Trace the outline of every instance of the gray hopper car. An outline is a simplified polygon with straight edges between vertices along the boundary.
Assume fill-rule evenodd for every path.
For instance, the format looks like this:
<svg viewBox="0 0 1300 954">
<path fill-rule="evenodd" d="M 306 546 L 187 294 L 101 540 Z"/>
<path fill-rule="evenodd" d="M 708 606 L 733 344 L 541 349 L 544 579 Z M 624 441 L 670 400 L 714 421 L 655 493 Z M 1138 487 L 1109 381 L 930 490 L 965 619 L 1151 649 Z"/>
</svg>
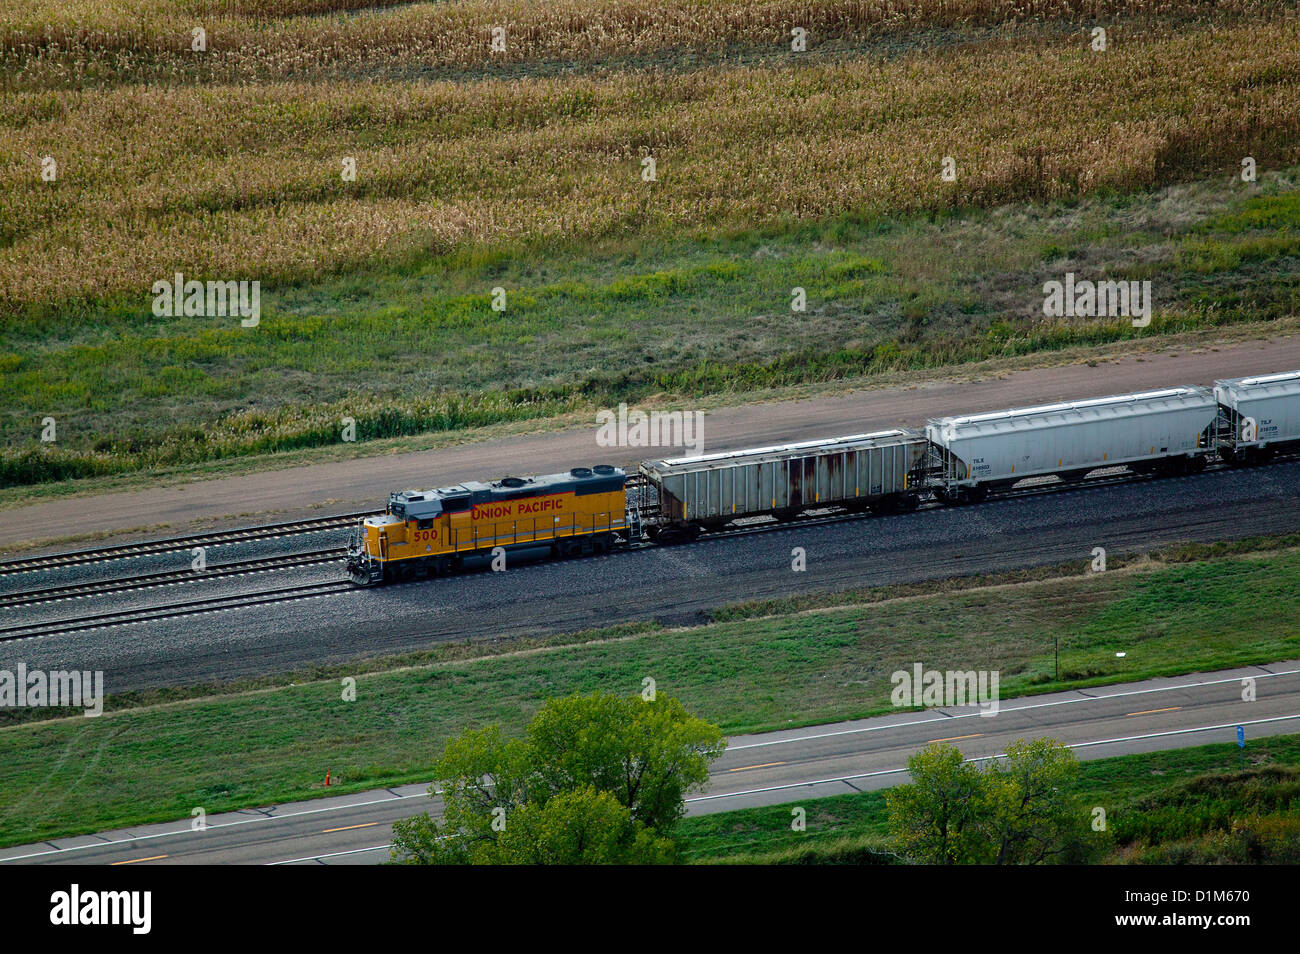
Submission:
<svg viewBox="0 0 1300 954">
<path fill-rule="evenodd" d="M 1219 410 L 1214 395 L 1204 387 L 1176 387 L 1162 390 L 928 421 L 927 436 L 935 451 L 930 483 L 939 498 L 951 503 L 979 500 L 990 490 L 1006 488 L 1028 477 L 1055 475 L 1072 482 L 1096 469 L 1124 465 L 1135 471 L 1177 473 L 1201 469 L 1214 451 L 1214 436 Z"/>
<path fill-rule="evenodd" d="M 899 429 L 877 433 L 693 457 L 642 462 L 640 472 L 657 494 L 659 514 L 654 534 L 663 542 L 695 536 L 702 529 L 716 529 L 744 516 L 769 515 L 786 520 L 804 510 L 835 506 L 891 512 L 916 508 L 928 443 L 918 431 Z"/>
<path fill-rule="evenodd" d="M 1300 370 L 1280 374 L 1215 381 L 1214 394 L 1223 412 L 1223 425 L 1220 430 L 1220 455 L 1231 464 L 1251 464 L 1264 462 L 1279 452 L 1289 452 L 1300 449 Z"/>
</svg>

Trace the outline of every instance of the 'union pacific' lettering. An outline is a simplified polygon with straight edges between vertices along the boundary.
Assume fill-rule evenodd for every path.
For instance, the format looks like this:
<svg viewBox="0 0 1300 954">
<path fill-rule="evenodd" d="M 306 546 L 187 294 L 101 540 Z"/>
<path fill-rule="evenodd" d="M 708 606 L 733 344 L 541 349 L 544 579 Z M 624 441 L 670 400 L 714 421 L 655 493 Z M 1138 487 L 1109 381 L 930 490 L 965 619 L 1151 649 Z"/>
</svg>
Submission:
<svg viewBox="0 0 1300 954">
<path fill-rule="evenodd" d="M 506 502 L 477 505 L 472 508 L 471 516 L 473 520 L 511 518 L 521 516 L 535 516 L 546 513 L 559 512 L 564 509 L 565 495 L 547 497 L 529 498 Z"/>
</svg>

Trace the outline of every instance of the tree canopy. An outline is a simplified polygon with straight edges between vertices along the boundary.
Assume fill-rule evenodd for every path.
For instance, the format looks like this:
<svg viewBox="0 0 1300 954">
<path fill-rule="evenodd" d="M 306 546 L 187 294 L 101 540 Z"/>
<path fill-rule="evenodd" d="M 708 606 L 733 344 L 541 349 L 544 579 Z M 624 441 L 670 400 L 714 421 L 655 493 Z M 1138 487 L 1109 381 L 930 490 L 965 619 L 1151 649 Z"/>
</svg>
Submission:
<svg viewBox="0 0 1300 954">
<path fill-rule="evenodd" d="M 983 771 L 964 759 L 955 746 L 932 744 L 908 759 L 912 782 L 886 793 L 890 827 L 900 854 L 911 861 L 933 864 L 1034 864 L 1068 856 L 1077 851 L 1086 816 L 1071 793 L 1071 785 L 1077 777 L 1078 764 L 1071 750 L 1053 739 L 1019 740 L 1009 746 L 1004 758 L 992 760 Z"/>
<path fill-rule="evenodd" d="M 707 783 L 709 765 L 726 747 L 720 728 L 690 715 L 677 699 L 661 696 L 652 701 L 601 693 L 552 700 L 543 705 L 520 739 L 505 739 L 498 726 L 468 730 L 448 742 L 435 767 L 436 783 L 430 791 L 444 802 L 441 819 L 426 813 L 395 825 L 393 859 L 416 864 L 666 863 L 674 858 L 669 832 L 684 813 L 685 794 Z"/>
</svg>

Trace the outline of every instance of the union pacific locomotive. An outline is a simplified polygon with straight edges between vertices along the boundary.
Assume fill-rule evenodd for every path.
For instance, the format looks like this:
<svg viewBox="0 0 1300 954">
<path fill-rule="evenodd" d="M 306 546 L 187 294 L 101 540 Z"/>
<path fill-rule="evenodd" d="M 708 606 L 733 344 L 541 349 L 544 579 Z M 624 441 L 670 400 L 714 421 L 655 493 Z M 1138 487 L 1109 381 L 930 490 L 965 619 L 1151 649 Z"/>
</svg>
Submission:
<svg viewBox="0 0 1300 954">
<path fill-rule="evenodd" d="M 626 477 L 624 470 L 606 465 L 537 477 L 506 477 L 493 483 L 473 482 L 421 492 L 392 493 L 385 514 L 364 518 L 354 530 L 348 549 L 347 573 L 360 586 L 421 575 L 442 574 L 457 570 L 466 557 L 491 553 L 496 547 L 515 548 L 549 545 L 556 556 L 569 556 L 611 549 L 619 533 L 626 537 L 628 518 L 624 488 Z"/>
<path fill-rule="evenodd" d="M 1096 472 L 1123 468 L 1136 474 L 1174 475 L 1196 472 L 1215 460 L 1237 467 L 1264 463 L 1280 453 L 1300 452 L 1300 371 L 1215 382 L 1214 389 L 1190 386 L 928 421 L 925 431 L 906 429 L 692 457 L 643 461 L 634 476 L 609 464 L 532 478 L 507 477 L 492 483 L 471 482 L 430 491 L 393 493 L 385 513 L 363 519 L 348 544 L 347 573 L 358 586 L 453 571 L 467 558 L 518 548 L 549 547 L 555 557 L 597 553 L 647 540 L 662 544 L 685 542 L 743 519 L 766 517 L 785 522 L 813 509 L 896 513 L 914 510 L 925 496 L 951 506 L 972 503 L 1026 481 L 1054 480 L 1074 486 Z"/>
</svg>

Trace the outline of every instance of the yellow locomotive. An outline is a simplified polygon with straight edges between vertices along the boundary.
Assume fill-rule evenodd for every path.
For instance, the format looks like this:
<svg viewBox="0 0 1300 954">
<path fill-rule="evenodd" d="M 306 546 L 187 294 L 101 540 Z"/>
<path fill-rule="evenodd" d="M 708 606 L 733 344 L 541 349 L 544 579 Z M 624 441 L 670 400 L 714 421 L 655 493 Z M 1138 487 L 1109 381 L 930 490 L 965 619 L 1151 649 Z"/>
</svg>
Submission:
<svg viewBox="0 0 1300 954">
<path fill-rule="evenodd" d="M 591 468 L 579 467 L 564 473 L 533 477 L 506 477 L 491 483 L 473 481 L 429 491 L 406 491 L 392 494 L 385 514 L 364 518 L 354 529 L 347 550 L 347 574 L 357 585 L 373 585 L 394 580 L 451 572 L 467 557 L 489 555 L 497 548 L 508 550 L 549 545 L 557 557 L 608 551 L 629 529 L 625 487 L 627 474 L 620 468 L 600 464 Z"/>
</svg>

